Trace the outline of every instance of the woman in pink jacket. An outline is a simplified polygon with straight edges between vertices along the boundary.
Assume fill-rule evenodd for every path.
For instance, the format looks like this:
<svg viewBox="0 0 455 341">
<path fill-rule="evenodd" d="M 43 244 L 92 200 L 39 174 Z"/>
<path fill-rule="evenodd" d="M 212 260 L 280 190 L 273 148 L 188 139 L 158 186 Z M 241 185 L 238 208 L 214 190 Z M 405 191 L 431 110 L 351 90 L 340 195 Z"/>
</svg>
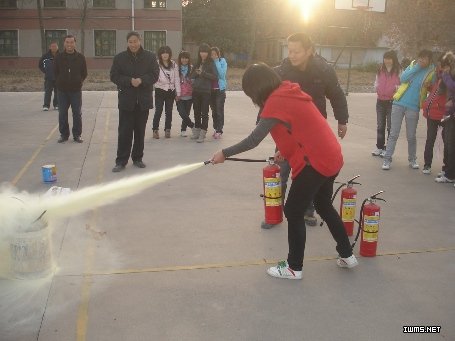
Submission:
<svg viewBox="0 0 455 341">
<path fill-rule="evenodd" d="M 385 136 L 385 129 L 387 125 L 387 137 L 390 132 L 392 103 L 393 101 L 393 96 L 397 88 L 400 84 L 400 80 L 399 76 L 400 72 L 400 65 L 395 51 L 390 50 L 384 53 L 383 58 L 383 63 L 376 74 L 375 87 L 377 94 L 376 113 L 377 111 L 377 141 L 376 148 L 372 153 L 373 156 L 384 156 L 385 152 L 385 145 L 386 141 Z"/>
<path fill-rule="evenodd" d="M 170 133 L 172 122 L 172 111 L 174 100 L 178 101 L 181 94 L 179 71 L 178 67 L 175 62 L 171 60 L 172 56 L 172 49 L 168 46 L 161 46 L 158 51 L 158 60 L 160 69 L 159 78 L 155 85 L 155 112 L 153 120 L 153 138 L 159 139 L 159 125 L 164 105 L 165 109 L 165 137 L 170 139 L 171 135 Z"/>
</svg>

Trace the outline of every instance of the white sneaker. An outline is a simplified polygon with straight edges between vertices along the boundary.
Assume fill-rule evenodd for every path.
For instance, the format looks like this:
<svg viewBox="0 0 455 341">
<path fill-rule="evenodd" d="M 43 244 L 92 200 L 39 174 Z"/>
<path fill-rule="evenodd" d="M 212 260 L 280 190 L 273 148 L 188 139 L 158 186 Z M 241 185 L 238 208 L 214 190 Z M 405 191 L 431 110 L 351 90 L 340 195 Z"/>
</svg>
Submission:
<svg viewBox="0 0 455 341">
<path fill-rule="evenodd" d="M 288 264 L 287 261 L 281 261 L 279 262 L 278 262 L 277 266 L 271 267 L 267 270 L 267 272 L 270 276 L 279 278 L 290 279 L 302 279 L 302 271 L 296 271 L 291 269 Z"/>
<path fill-rule="evenodd" d="M 427 175 L 431 174 L 431 168 L 427 166 L 423 166 L 425 167 L 423 168 L 422 173 Z"/>
<path fill-rule="evenodd" d="M 42 109 L 44 111 L 48 111 L 49 109 L 49 108 L 44 106 Z"/>
<path fill-rule="evenodd" d="M 337 265 L 340 267 L 345 268 L 352 268 L 358 265 L 358 262 L 355 256 L 353 255 L 349 256 L 351 257 L 344 258 L 338 257 L 337 261 Z"/>
<path fill-rule="evenodd" d="M 382 166 L 382 170 L 389 170 L 390 168 L 391 162 L 387 161 L 384 161 Z"/>
<path fill-rule="evenodd" d="M 438 173 L 437 176 L 437 177 L 441 177 L 441 176 L 445 175 L 445 171 L 442 171 Z"/>
<path fill-rule="evenodd" d="M 455 181 L 452 179 L 450 179 L 445 176 L 446 175 L 442 175 L 439 177 L 435 178 L 435 182 L 440 183 L 452 183 Z"/>
<path fill-rule="evenodd" d="M 386 152 L 386 150 L 382 150 L 382 151 L 379 156 L 383 158 L 385 156 Z"/>
<path fill-rule="evenodd" d="M 382 149 L 376 149 L 370 153 L 374 156 L 379 156 L 385 151 Z"/>
<path fill-rule="evenodd" d="M 409 162 L 409 167 L 413 169 L 419 169 L 419 166 L 416 161 L 412 161 L 414 162 Z"/>
<path fill-rule="evenodd" d="M 180 136 L 183 137 L 187 137 L 188 136 L 186 131 L 181 131 Z"/>
</svg>

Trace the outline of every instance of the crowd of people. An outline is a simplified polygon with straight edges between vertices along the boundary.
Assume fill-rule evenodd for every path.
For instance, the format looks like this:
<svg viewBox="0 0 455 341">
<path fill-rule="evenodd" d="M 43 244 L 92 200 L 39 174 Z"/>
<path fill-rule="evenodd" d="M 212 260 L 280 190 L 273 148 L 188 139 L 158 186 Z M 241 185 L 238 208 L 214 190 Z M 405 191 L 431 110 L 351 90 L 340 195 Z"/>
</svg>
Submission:
<svg viewBox="0 0 455 341">
<path fill-rule="evenodd" d="M 255 129 L 241 142 L 216 152 L 211 159 L 212 164 L 223 163 L 226 158 L 254 148 L 270 133 L 277 147 L 275 159 L 280 165 L 283 197 L 286 193 L 288 179 L 291 174 L 292 182 L 284 208 L 288 224 L 288 239 L 289 251 L 287 259 L 268 269 L 267 273 L 276 278 L 301 279 L 306 237 L 306 225 L 316 225 L 315 210 L 326 223 L 336 243 L 338 267 L 353 268 L 359 263 L 354 255 L 340 217 L 331 202 L 334 182 L 343 165 L 343 158 L 337 137 L 343 139 L 346 134 L 349 115 L 346 99 L 333 68 L 321 57 L 316 54 L 310 36 L 298 32 L 287 38 L 289 56 L 275 69 L 261 63 L 252 65 L 245 71 L 242 81 L 243 92 L 260 108 Z M 203 143 L 208 130 L 210 108 L 212 113 L 214 139 L 219 139 L 223 135 L 227 63 L 217 47 L 201 44 L 193 64 L 189 52 L 181 50 L 175 62 L 170 46 L 159 47 L 157 55 L 142 48 L 140 34 L 134 31 L 127 34 L 127 49 L 114 57 L 110 73 L 110 80 L 117 85 L 119 117 L 117 155 L 113 172 L 119 172 L 125 169 L 130 157 L 137 168 L 146 168 L 143 161 L 145 132 L 150 108 L 155 108 L 152 127 L 154 139 L 160 139 L 159 127 L 163 111 L 165 115 L 164 138 L 170 138 L 174 103 L 181 118 L 180 136 L 187 137 L 187 128 L 191 129 L 191 139 Z M 435 66 L 432 51 L 422 49 L 416 60 L 400 65 L 395 51 L 386 52 L 376 76 L 375 86 L 377 93 L 377 132 L 376 147 L 371 155 L 383 158 L 382 170 L 390 170 L 403 119 L 406 123 L 409 168 L 418 169 L 416 131 L 421 109 L 427 121 L 427 137 L 425 146 L 423 174 L 431 174 L 434 145 L 439 127 L 443 127 L 444 153 L 443 168 L 434 181 L 441 183 L 455 183 L 455 55 L 450 51 L 441 55 Z M 82 144 L 81 88 L 87 72 L 84 56 L 75 50 L 75 37 L 67 36 L 64 42 L 64 51 L 60 53 L 54 43 L 40 61 L 40 68 L 45 75 L 45 92 L 43 110 L 49 110 L 52 90 L 54 94 L 53 107 L 59 110 L 60 144 L 69 139 L 68 108 L 73 107 L 73 140 Z M 327 123 L 326 98 L 330 101 L 338 126 L 335 134 Z M 275 226 L 262 222 L 261 227 L 267 229 Z M 194 113 L 194 122 L 191 118 L 191 106 Z"/>
<path fill-rule="evenodd" d="M 435 66 L 432 50 L 421 50 L 418 55 L 417 60 L 411 61 L 402 71 L 395 51 L 387 51 L 383 57 L 383 62 L 377 73 L 375 84 L 377 95 L 376 109 L 377 115 L 377 138 L 376 149 L 372 150 L 372 155 L 383 157 L 382 170 L 390 170 L 393 156 L 404 117 L 406 125 L 406 134 L 408 146 L 408 156 L 409 168 L 418 169 L 416 132 L 421 110 L 427 124 L 427 133 L 424 154 L 424 164 L 422 172 L 427 175 L 431 174 L 431 170 L 433 159 L 433 151 L 438 131 L 440 128 L 444 148 L 443 167 L 434 180 L 439 183 L 453 183 L 455 179 L 455 122 L 454 118 L 455 106 L 454 102 L 455 94 L 455 56 L 451 50 L 440 55 Z M 387 129 L 387 139 L 384 135 Z"/>
</svg>

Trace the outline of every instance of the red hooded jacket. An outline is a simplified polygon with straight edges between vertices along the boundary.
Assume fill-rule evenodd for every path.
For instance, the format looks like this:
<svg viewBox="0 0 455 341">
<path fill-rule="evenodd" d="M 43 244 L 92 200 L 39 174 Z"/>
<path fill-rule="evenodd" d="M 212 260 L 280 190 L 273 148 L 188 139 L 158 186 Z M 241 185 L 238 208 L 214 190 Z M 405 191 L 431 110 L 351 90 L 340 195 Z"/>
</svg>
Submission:
<svg viewBox="0 0 455 341">
<path fill-rule="evenodd" d="M 293 180 L 308 163 L 319 173 L 327 177 L 336 175 L 343 166 L 343 159 L 341 151 L 341 147 L 327 122 L 315 106 L 310 96 L 302 91 L 298 84 L 287 81 L 283 81 L 279 88 L 273 91 L 266 101 L 260 117 L 277 119 L 291 126 L 290 130 L 285 124 L 277 124 L 271 129 L 271 134 L 281 154 L 289 163 L 292 169 Z"/>
</svg>

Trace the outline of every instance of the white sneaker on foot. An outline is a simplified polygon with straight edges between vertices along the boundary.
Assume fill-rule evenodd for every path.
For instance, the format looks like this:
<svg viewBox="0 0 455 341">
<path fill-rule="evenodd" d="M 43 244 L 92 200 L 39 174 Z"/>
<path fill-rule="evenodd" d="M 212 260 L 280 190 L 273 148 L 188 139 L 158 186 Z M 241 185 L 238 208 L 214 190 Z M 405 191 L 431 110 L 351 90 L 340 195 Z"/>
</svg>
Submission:
<svg viewBox="0 0 455 341">
<path fill-rule="evenodd" d="M 382 166 L 382 170 L 389 170 L 390 168 L 391 162 L 387 161 L 384 161 Z"/>
<path fill-rule="evenodd" d="M 411 161 L 413 162 L 409 162 L 409 167 L 413 169 L 419 169 L 419 166 L 416 161 Z"/>
<path fill-rule="evenodd" d="M 271 267 L 267 270 L 267 272 L 270 276 L 279 278 L 290 279 L 302 279 L 302 271 L 296 271 L 291 269 L 288 264 L 287 261 L 281 261 L 279 262 L 278 262 L 277 266 Z"/>
<path fill-rule="evenodd" d="M 352 268 L 358 265 L 358 262 L 355 256 L 354 255 L 350 255 L 352 256 L 346 258 L 338 257 L 337 261 L 337 265 L 340 267 L 345 268 Z"/>
<path fill-rule="evenodd" d="M 446 175 L 442 175 L 439 177 L 435 178 L 435 182 L 440 183 L 452 183 L 455 181 L 452 179 L 450 179 L 445 176 Z"/>
<path fill-rule="evenodd" d="M 441 176 L 445 175 L 445 171 L 442 171 L 438 173 L 437 176 L 437 177 L 441 177 Z"/>
<path fill-rule="evenodd" d="M 186 131 L 181 131 L 180 136 L 183 137 L 187 137 L 188 136 Z"/>
<path fill-rule="evenodd" d="M 422 171 L 423 174 L 429 175 L 431 172 L 431 168 L 428 166 L 424 166 L 424 167 Z"/>
<path fill-rule="evenodd" d="M 371 152 L 372 156 L 379 156 L 384 152 L 383 149 L 376 149 Z"/>
</svg>

